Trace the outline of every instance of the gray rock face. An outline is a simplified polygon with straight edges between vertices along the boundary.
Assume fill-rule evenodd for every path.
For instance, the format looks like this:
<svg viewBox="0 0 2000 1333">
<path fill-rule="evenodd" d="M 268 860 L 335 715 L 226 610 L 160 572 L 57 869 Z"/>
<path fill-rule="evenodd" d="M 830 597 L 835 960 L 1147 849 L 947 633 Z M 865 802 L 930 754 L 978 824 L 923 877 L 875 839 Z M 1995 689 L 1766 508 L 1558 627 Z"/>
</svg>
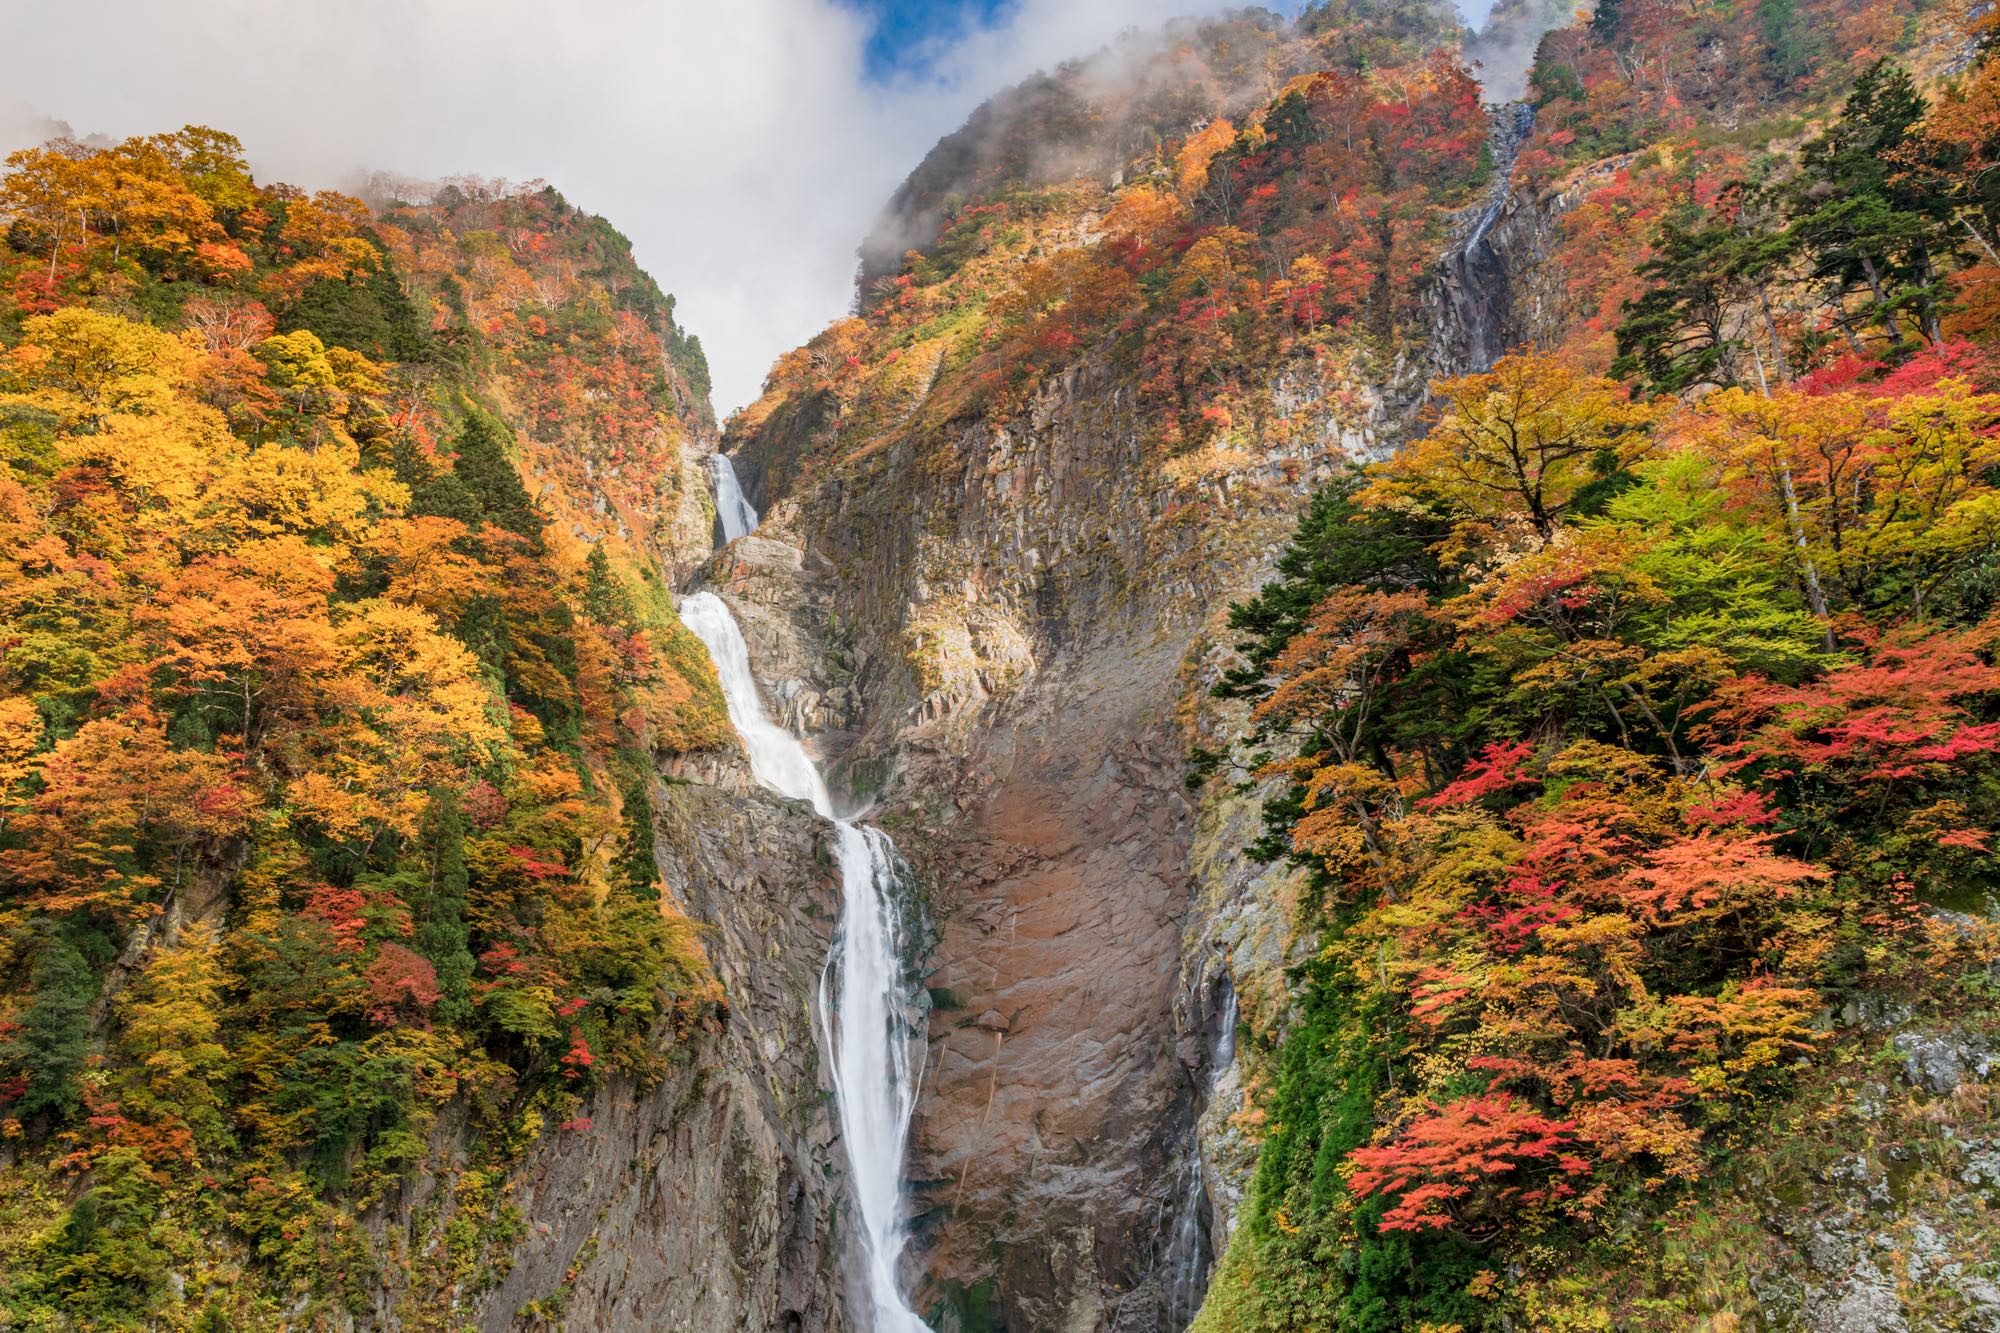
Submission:
<svg viewBox="0 0 2000 1333">
<path fill-rule="evenodd" d="M 1864 1108 L 1859 1098 L 1845 1106 L 1840 1142 L 1875 1143 L 1820 1164 L 1809 1178 L 1793 1177 L 1766 1197 L 1766 1222 L 1784 1242 L 1749 1280 L 1763 1327 L 1821 1333 L 1861 1333 L 1865 1330 L 2000 1329 L 2000 1252 L 1995 1251 L 1976 1166 L 1985 1150 L 1983 1139 L 1960 1138 L 1960 1128 L 1991 1128 L 1981 1103 L 1971 1105 L 1964 1126 L 1934 1120 L 1935 1106 L 1926 1096 L 1877 1084 L 1867 1091 L 1872 1098 L 1895 1098 L 1895 1109 Z M 1780 1206 L 1777 1191 L 1803 1200 Z"/>
<path fill-rule="evenodd" d="M 1900 1032 L 1892 1040 L 1892 1046 L 1903 1059 L 1903 1076 L 1907 1082 L 1939 1096 L 1949 1095 L 1967 1081 L 1986 1081 L 2000 1066 L 2000 1062 L 1982 1040 L 1950 1032 L 1934 1033 Z"/>
<path fill-rule="evenodd" d="M 1563 271 L 1553 260 L 1563 218 L 1605 177 L 1625 164 L 1613 159 L 1568 182 L 1562 189 L 1537 192 L 1497 187 L 1484 205 L 1460 215 L 1456 242 L 1441 257 L 1421 296 L 1431 337 L 1421 362 L 1411 368 L 1410 385 L 1398 384 L 1398 392 L 1423 396 L 1427 380 L 1486 370 L 1499 357 L 1515 351 L 1552 347 L 1575 318 Z M 1522 125 L 1513 106 L 1496 110 L 1498 142 L 1517 148 Z M 1511 155 L 1501 159 L 1511 170 Z"/>
<path fill-rule="evenodd" d="M 515 1198 L 528 1227 L 503 1281 L 479 1303 L 478 1324 L 488 1331 L 537 1326 L 533 1304 L 552 1314 L 552 1296 L 568 1328 L 726 1333 L 777 1330 L 817 1333 L 843 1328 L 836 1144 L 820 1075 L 812 1002 L 828 944 L 836 885 L 830 882 L 821 822 L 807 810 L 758 794 L 740 795 L 700 786 L 668 786 L 660 792 L 658 837 L 662 875 L 693 917 L 711 927 L 703 941 L 725 989 L 728 1009 L 720 1030 L 701 1034 L 683 1049 L 669 1078 L 643 1093 L 616 1081 L 593 1101 L 588 1131 L 546 1134 L 518 1175 Z"/>
<path fill-rule="evenodd" d="M 1190 1109 L 1190 1077 L 1178 1057 L 1173 1015 L 1190 887 L 1185 858 L 1189 809 L 1160 705 L 1173 663 L 1134 656 L 1122 689 L 1080 680 L 1066 725 L 1032 707 L 986 734 L 989 767 L 953 792 L 966 806 L 954 840 L 928 849 L 950 877 L 932 984 L 962 1006 L 941 1012 L 932 1029 L 933 1077 L 920 1113 L 919 1138 L 931 1262 L 943 1272 L 977 1272 L 995 1250 L 1010 1328 L 1067 1328 L 1081 1306 L 1119 1300 L 1146 1279 L 1143 1264 L 1173 1176 L 1169 1160 Z M 1096 1317 L 1078 1327 L 1121 1326 Z"/>
<path fill-rule="evenodd" d="M 825 1215 L 822 1181 L 808 1182 L 765 1115 L 757 1092 L 741 1074 L 690 1063 L 643 1096 L 616 1082 L 595 1100 L 587 1132 L 555 1132 L 521 1174 L 516 1198 L 530 1221 L 507 1276 L 483 1302 L 478 1327 L 496 1331 L 535 1326 L 531 1302 L 562 1316 L 569 1327 L 614 1330 L 826 1330 L 841 1327 L 836 1266 L 815 1218 Z"/>
<path fill-rule="evenodd" d="M 695 585 L 714 591 L 728 602 L 741 627 L 764 702 L 778 723 L 806 739 L 824 758 L 844 751 L 862 714 L 854 683 L 856 659 L 852 637 L 837 619 L 837 603 L 817 562 L 811 569 L 798 545 L 756 534 L 742 537 L 714 555 L 697 573 Z"/>
<path fill-rule="evenodd" d="M 703 573 L 744 614 L 754 667 L 767 683 L 795 677 L 818 699 L 819 743 L 853 792 L 878 795 L 877 813 L 924 881 L 933 928 L 931 1045 L 911 1151 L 919 1305 L 950 1325 L 955 1294 L 984 1285 L 997 1328 L 1155 1330 L 1164 1314 L 1163 1260 L 1205 1077 L 1203 1028 L 1214 1017 L 1188 998 L 1219 957 L 1194 865 L 1195 811 L 1184 783 L 1191 656 L 1229 600 L 1253 586 L 1304 496 L 1343 455 L 1374 446 L 1381 410 L 1368 393 L 1327 396 L 1315 424 L 1224 478 L 1178 483 L 1160 468 L 1126 386 L 1109 367 L 1083 366 L 1051 381 L 1017 419 L 886 441 L 827 474 L 804 466 L 828 414 L 792 406 L 735 451 L 740 473 L 764 485 L 765 535 L 797 542 L 787 557 L 741 542 Z M 1308 386 L 1279 386 L 1308 420 L 1319 401 Z M 832 657 L 837 673 L 813 674 L 813 651 Z M 782 488 L 803 474 L 822 478 L 793 494 Z M 791 623 L 760 629 L 767 612 Z"/>
<path fill-rule="evenodd" d="M 1532 249 L 1536 263 L 1546 253 L 1549 237 L 1538 201 L 1518 199 L 1510 186 L 1514 161 L 1533 124 L 1533 107 L 1517 102 L 1492 111 L 1489 143 L 1494 157 L 1494 178 L 1487 201 L 1461 216 L 1462 235 L 1442 257 L 1424 299 L 1431 331 L 1429 366 L 1432 375 L 1456 375 L 1483 371 L 1514 346 L 1534 343 L 1533 332 L 1515 310 L 1516 288 L 1530 266 L 1522 261 Z"/>
<path fill-rule="evenodd" d="M 1810 1301 L 1802 1312 L 1801 1323 L 1813 1333 L 1904 1333 L 1909 1328 L 1891 1282 L 1871 1265 L 1865 1265 L 1842 1284 Z"/>
</svg>

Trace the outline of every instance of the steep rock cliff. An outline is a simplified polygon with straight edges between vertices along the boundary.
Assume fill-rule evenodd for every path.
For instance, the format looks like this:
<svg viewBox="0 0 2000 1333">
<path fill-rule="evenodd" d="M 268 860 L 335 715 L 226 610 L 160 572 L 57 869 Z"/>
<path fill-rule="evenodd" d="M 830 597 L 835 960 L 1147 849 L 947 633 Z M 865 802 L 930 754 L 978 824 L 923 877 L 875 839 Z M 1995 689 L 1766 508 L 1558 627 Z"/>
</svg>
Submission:
<svg viewBox="0 0 2000 1333">
<path fill-rule="evenodd" d="M 1263 457 L 1228 484 L 1191 495 L 1152 472 L 1129 389 L 1110 368 L 1085 366 L 1047 385 L 1027 411 L 1004 424 L 966 423 L 942 439 L 895 441 L 817 487 L 780 497 L 759 536 L 736 543 L 712 568 L 738 607 L 767 691 L 813 703 L 798 711 L 851 789 L 870 798 L 921 874 L 938 940 L 928 960 L 935 1011 L 911 1171 L 925 1304 L 948 1329 L 979 1308 L 1007 1328 L 1154 1328 L 1170 1300 L 1169 1238 L 1228 980 L 1195 887 L 1196 811 L 1183 780 L 1188 741 L 1180 703 L 1198 688 L 1190 651 L 1215 636 L 1218 608 L 1251 586 L 1297 499 L 1341 457 L 1372 451 L 1379 416 L 1326 406 L 1318 429 Z M 776 432 L 737 443 L 744 474 L 771 477 L 819 443 Z M 838 681 L 813 674 L 829 662 L 843 663 Z M 1203 962 L 1184 968 L 1191 931 Z"/>
<path fill-rule="evenodd" d="M 1458 235 L 1438 261 L 1423 296 L 1430 334 L 1421 363 L 1426 380 L 1483 371 L 1508 351 L 1548 347 L 1559 334 L 1565 314 L 1560 276 L 1551 266 L 1559 222 L 1578 197 L 1577 189 L 1516 189 L 1513 165 L 1534 127 L 1533 107 L 1521 101 L 1493 109 L 1491 142 L 1496 171 L 1486 199 L 1456 219 Z"/>
<path fill-rule="evenodd" d="M 618 1080 L 593 1099 L 587 1132 L 546 1138 L 514 1176 L 525 1234 L 507 1255 L 507 1275 L 478 1304 L 480 1327 L 495 1330 L 566 1320 L 570 1327 L 830 1331 L 844 1327 L 834 1135 L 820 1071 L 813 1003 L 838 904 L 820 819 L 760 793 L 734 793 L 697 785 L 673 785 L 660 792 L 658 825 L 661 872 L 695 918 L 710 927 L 703 938 L 727 996 L 720 1030 L 705 1033 L 665 1081 L 642 1092 Z"/>
</svg>

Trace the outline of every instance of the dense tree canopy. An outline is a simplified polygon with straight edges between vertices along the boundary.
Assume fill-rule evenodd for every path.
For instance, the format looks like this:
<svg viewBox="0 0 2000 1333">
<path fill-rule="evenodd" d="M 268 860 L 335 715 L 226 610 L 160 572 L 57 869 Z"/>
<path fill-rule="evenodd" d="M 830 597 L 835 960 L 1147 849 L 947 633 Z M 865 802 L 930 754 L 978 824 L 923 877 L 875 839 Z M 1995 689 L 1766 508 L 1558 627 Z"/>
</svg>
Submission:
<svg viewBox="0 0 2000 1333">
<path fill-rule="evenodd" d="M 278 1326 L 277 1308 L 322 1309 L 389 1256 L 367 1256 L 353 1221 L 420 1161 L 436 1117 L 457 1102 L 473 1133 L 448 1262 L 470 1265 L 511 1222 L 478 1170 L 500 1170 L 545 1124 L 579 1124 L 580 1099 L 608 1069 L 650 1078 L 717 998 L 705 959 L 653 868 L 651 754 L 727 734 L 714 677 L 662 595 L 655 524 L 679 505 L 673 469 L 617 483 L 624 528 L 554 527 L 549 514 L 595 507 L 581 462 L 533 490 L 524 473 L 574 434 L 643 459 L 669 452 L 702 415 L 673 371 L 671 307 L 632 267 L 621 238 L 545 193 L 458 199 L 497 216 L 481 242 L 497 262 L 448 279 L 433 261 L 448 212 L 402 205 L 390 230 L 356 199 L 255 183 L 229 135 L 193 127 L 97 150 L 61 141 L 12 156 L 0 193 L 0 668 L 0 1125 L 16 1207 L 0 1218 L 0 1320 L 22 1327 Z M 562 320 L 582 326 L 561 375 L 632 386 L 614 409 L 524 395 L 546 366 L 535 339 Z M 523 313 L 534 330 L 467 327 L 489 301 Z M 586 249 L 599 278 L 583 283 L 563 250 Z"/>
</svg>

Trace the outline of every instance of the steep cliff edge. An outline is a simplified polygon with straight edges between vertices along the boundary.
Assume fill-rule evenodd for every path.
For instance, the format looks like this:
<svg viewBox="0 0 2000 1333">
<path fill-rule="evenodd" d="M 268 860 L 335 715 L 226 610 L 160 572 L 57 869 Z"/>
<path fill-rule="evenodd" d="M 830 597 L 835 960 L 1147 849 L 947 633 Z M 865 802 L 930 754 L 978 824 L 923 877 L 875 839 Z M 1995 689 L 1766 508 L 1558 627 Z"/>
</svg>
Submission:
<svg viewBox="0 0 2000 1333">
<path fill-rule="evenodd" d="M 883 451 L 836 485 L 783 501 L 765 529 L 792 530 L 824 574 L 796 604 L 831 611 L 852 643 L 853 686 L 791 688 L 792 697 L 843 700 L 806 712 L 850 787 L 870 796 L 923 877 L 938 938 L 928 962 L 936 1009 L 915 1149 L 917 1240 L 933 1304 L 988 1303 L 1007 1328 L 1146 1327 L 1166 1298 L 1162 1237 L 1207 1056 L 1199 1033 L 1216 1021 L 1207 992 L 1190 1013 L 1180 959 L 1196 893 L 1189 858 L 1195 812 L 1183 782 L 1187 741 L 1177 716 L 1192 647 L 1214 628 L 1214 609 L 1257 577 L 1240 557 L 1283 532 L 1287 507 L 1342 454 L 1337 428 L 1268 460 L 1271 487 L 1246 487 L 1192 536 L 1162 522 L 1175 493 L 1133 494 L 1142 450 L 1105 374 L 1086 370 L 1047 387 L 1031 412 L 999 432 L 968 426 L 929 458 L 908 444 Z M 730 584 L 756 625 L 766 540 L 754 537 Z M 769 635 L 759 669 L 778 692 L 816 652 L 793 655 Z M 955 484 L 929 481 L 946 465 Z"/>
<path fill-rule="evenodd" d="M 591 1101 L 586 1132 L 546 1139 L 512 1176 L 523 1236 L 506 1251 L 504 1279 L 475 1303 L 479 1326 L 494 1330 L 546 1324 L 609 1329 L 794 1330 L 805 1333 L 846 1328 L 838 1227 L 841 1188 L 832 1166 L 834 1136 L 821 1073 L 814 1001 L 838 906 L 822 820 L 759 794 L 677 785 L 660 792 L 658 849 L 663 878 L 707 929 L 704 944 L 722 983 L 726 1006 L 717 1030 L 700 1035 L 660 1084 L 642 1091 L 616 1079 Z"/>
<path fill-rule="evenodd" d="M 1079 180 L 1041 177 L 962 138 L 905 193 L 939 201 L 962 166 L 966 193 L 893 271 L 878 253 L 858 313 L 784 360 L 723 441 L 768 517 L 730 575 L 769 620 L 763 669 L 858 798 L 873 800 L 923 875 L 933 924 L 931 1062 L 913 1152 L 914 1290 L 941 1330 L 1185 1328 L 1219 1253 L 1234 1258 L 1201 1328 L 1492 1326 L 1517 1318 L 1588 1328 L 1599 1297 L 1629 1314 L 1660 1290 L 1674 1309 L 1841 1329 L 1887 1309 L 1888 1259 L 1830 1289 L 1829 1267 L 1866 1249 L 1855 1202 L 1831 1177 L 1890 1174 L 1880 1161 L 1754 1164 L 1732 1177 L 1774 1192 L 1759 1221 L 1714 1208 L 1774 1276 L 1769 1292 L 1715 1303 L 1671 1268 L 1680 1233 L 1662 1225 L 1658 1268 L 1618 1266 L 1616 1229 L 1588 1217 L 1590 1290 L 1508 1260 L 1476 1218 L 1383 1219 L 1356 1165 L 1454 1146 L 1400 1144 L 1428 1107 L 1476 1103 L 1442 1130 L 1476 1139 L 1486 1115 L 1525 1114 L 1482 1051 L 1505 1038 L 1468 1004 L 1449 1051 L 1410 1061 L 1452 960 L 1392 961 L 1436 931 L 1504 915 L 1469 887 L 1406 935 L 1397 904 L 1423 884 L 1426 861 L 1357 906 L 1292 836 L 1322 792 L 1387 774 L 1381 806 L 1418 826 L 1470 754 L 1385 746 L 1328 760 L 1327 720 L 1245 744 L 1246 710 L 1207 695 L 1240 671 L 1222 608 L 1268 579 L 1282 532 L 1315 488 L 1422 436 L 1428 383 L 1487 371 L 1515 350 L 1564 354 L 1501 369 L 1565 384 L 1608 366 L 1614 330 L 1660 216 L 1715 192 L 1668 141 L 1673 89 L 1644 149 L 1582 108 L 1607 62 L 1579 57 L 1583 28 L 1561 35 L 1528 104 L 1484 108 L 1416 13 L 1360 15 L 1329 5 L 1299 30 L 1262 105 L 1217 107 L 1113 171 L 1089 157 Z M 1955 1179 L 1916 1209 L 1881 1201 L 1885 1230 L 1925 1248 L 1916 1272 L 1951 1272 L 1953 1318 L 1980 1316 L 1976 1157 L 1955 1146 L 1933 1156 Z M 1494 745 L 1568 732 L 1566 711 L 1510 731 L 1514 695 L 1484 711 L 1413 693 L 1379 706 L 1426 710 L 1436 732 L 1490 727 Z M 1422 478 L 1370 492 L 1389 548 L 1450 549 Z M 1381 857 L 1362 804 L 1317 812 L 1310 852 Z M 1299 688 L 1335 719 L 1378 702 L 1349 658 Z M 1298 607 L 1288 633 L 1338 660 L 1381 628 L 1307 621 L 1335 579 Z M 1699 1141 L 1713 1110 L 1675 1073 L 1659 1095 L 1685 1145 Z M 1430 575 L 1374 551 L 1364 596 L 1396 606 Z M 1799 1190 L 1846 1214 L 1800 1261 Z M 1472 628 L 1440 603 L 1438 638 L 1396 648 L 1427 669 Z M 1553 1074 L 1534 1103 L 1559 1139 L 1578 1091 Z M 1845 1090 L 1879 1035 L 1827 1056 L 1823 1068 Z M 1625 411 L 1626 388 L 1588 378 L 1594 411 Z M 1635 766 L 1680 774 L 1682 732 Z M 1347 913 L 1379 919 L 1378 935 L 1341 953 Z M 1793 1121 L 1838 1111 L 1836 1095 L 1787 1104 Z M 1508 547 L 1477 568 L 1474 587 L 1523 556 Z M 1516 977 L 1516 945 L 1500 941 L 1492 976 Z M 1329 56 L 1368 49 L 1367 78 Z M 1616 1165 L 1666 1145 L 1606 1147 Z M 1619 709 L 1591 744 L 1628 737 Z M 1987 1120 L 1969 1108 L 1962 1127 L 1983 1145 Z M 1691 81 L 1726 99 L 1720 68 Z M 1440 1197 L 1485 1197 L 1455 1178 Z"/>
<path fill-rule="evenodd" d="M 1208 215 L 1240 206 L 1222 172 L 1272 172 L 1272 142 L 1309 153 L 1310 133 L 1278 119 L 1333 86 L 1304 80 L 1242 135 L 1206 116 L 1243 109 L 1226 101 L 1181 122 L 1216 127 L 1186 152 L 1173 140 L 1108 179 L 1022 181 L 998 168 L 862 314 L 780 362 L 764 400 L 731 423 L 724 444 L 766 520 L 707 570 L 743 614 L 761 683 L 819 743 L 837 778 L 893 832 L 923 880 L 933 929 L 931 1049 L 911 1160 L 917 1302 L 941 1329 L 1153 1329 L 1187 1322 L 1246 1165 L 1228 1065 L 1237 1005 L 1231 954 L 1258 968 L 1245 1003 L 1272 1014 L 1287 946 L 1279 900 L 1289 879 L 1247 861 L 1242 814 L 1206 814 L 1187 783 L 1189 755 L 1213 725 L 1204 696 L 1226 662 L 1226 605 L 1257 586 L 1304 496 L 1350 459 L 1377 456 L 1407 426 L 1381 390 L 1421 332 L 1414 285 L 1393 289 L 1382 343 L 1337 333 L 1317 291 L 1266 331 L 1237 330 L 1238 352 L 1212 374 L 1231 396 L 1218 402 L 1191 358 L 1213 354 L 1134 332 L 1135 292 L 1032 350 L 1033 325 L 1074 319 L 1090 285 L 1141 281 L 1164 302 L 1162 334 L 1201 339 L 1192 267 L 1177 281 L 1158 216 L 1135 223 L 1135 207 Z M 1274 60 L 1310 69 L 1320 32 L 1290 36 Z M 1044 271 L 1055 306 L 1008 307 Z M 1435 113 L 1485 121 L 1447 82 Z M 1248 240 L 1228 239 L 1216 261 L 1248 276 Z M 1438 191 L 1456 199 L 1477 165 L 1444 167 Z M 923 189 L 966 153 L 951 142 Z M 1426 217 L 1424 247 L 1442 246 L 1443 226 Z M 1196 178 L 1219 153 L 1211 197 Z"/>
</svg>

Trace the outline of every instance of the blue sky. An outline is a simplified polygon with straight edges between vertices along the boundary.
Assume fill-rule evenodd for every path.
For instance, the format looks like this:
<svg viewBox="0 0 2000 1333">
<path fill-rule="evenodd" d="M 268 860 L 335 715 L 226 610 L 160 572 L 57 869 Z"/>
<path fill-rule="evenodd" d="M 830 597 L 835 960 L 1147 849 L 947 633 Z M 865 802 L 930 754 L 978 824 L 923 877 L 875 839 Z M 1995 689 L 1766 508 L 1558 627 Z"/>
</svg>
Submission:
<svg viewBox="0 0 2000 1333">
<path fill-rule="evenodd" d="M 900 76 L 927 76 L 937 56 L 973 28 L 999 26 L 1016 6 L 1016 0 L 845 0 L 873 25 L 865 50 L 868 75 L 879 82 L 888 82 Z"/>
</svg>

